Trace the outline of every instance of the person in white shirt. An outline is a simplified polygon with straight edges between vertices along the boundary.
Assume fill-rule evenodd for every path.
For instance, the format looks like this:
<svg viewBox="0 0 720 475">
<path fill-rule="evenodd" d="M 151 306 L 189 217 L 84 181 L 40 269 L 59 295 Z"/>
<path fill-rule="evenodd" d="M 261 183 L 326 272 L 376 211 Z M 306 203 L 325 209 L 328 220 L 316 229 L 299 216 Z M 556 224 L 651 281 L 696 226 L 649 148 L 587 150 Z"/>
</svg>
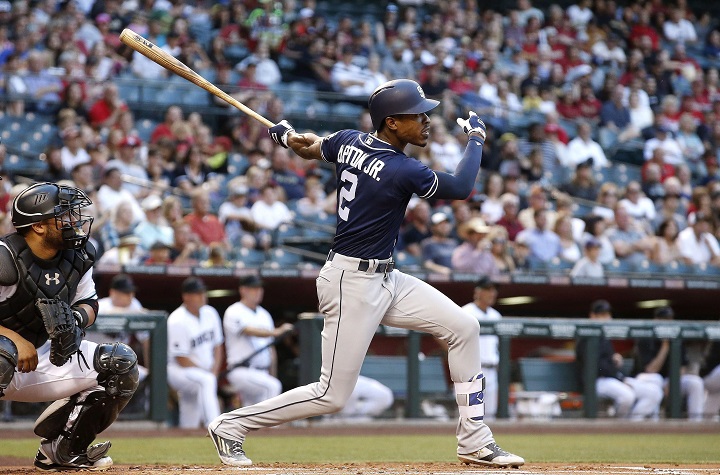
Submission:
<svg viewBox="0 0 720 475">
<path fill-rule="evenodd" d="M 114 167 L 105 168 L 104 177 L 104 182 L 99 188 L 96 197 L 96 199 L 100 213 L 111 213 L 122 201 L 128 201 L 132 209 L 133 219 L 137 221 L 142 221 L 146 219 L 145 214 L 134 195 L 123 187 L 122 175 L 120 170 Z"/>
<path fill-rule="evenodd" d="M 569 18 L 571 26 L 584 38 L 588 38 L 585 32 L 588 24 L 593 18 L 593 13 L 590 7 L 592 2 L 589 0 L 579 0 L 577 4 L 573 4 L 567 8 L 567 17 Z"/>
<path fill-rule="evenodd" d="M 430 156 L 434 164 L 439 166 L 443 171 L 451 172 L 455 170 L 463 155 L 463 150 L 456 139 L 448 132 L 444 121 L 440 120 L 431 123 L 430 130 L 431 140 L 429 146 Z"/>
<path fill-rule="evenodd" d="M 663 23 L 663 34 L 668 41 L 676 43 L 694 43 L 698 41 L 697 33 L 693 24 L 688 20 L 683 17 L 684 10 L 678 7 L 676 7 L 671 9 L 669 18 Z"/>
<path fill-rule="evenodd" d="M 183 304 L 170 314 L 167 321 L 168 339 L 168 385 L 178 393 L 179 413 L 179 427 L 184 428 L 198 428 L 201 424 L 206 425 L 220 415 L 220 407 L 217 395 L 218 377 L 223 361 L 223 345 L 224 341 L 220 317 L 217 311 L 207 304 L 206 287 L 201 278 L 189 277 L 183 281 L 181 288 Z"/>
<path fill-rule="evenodd" d="M 594 238 L 589 238 L 585 244 L 585 255 L 576 262 L 570 272 L 570 277 L 597 278 L 604 278 L 604 270 L 603 265 L 599 262 L 600 251 L 602 247 L 602 243 L 598 240 Z"/>
<path fill-rule="evenodd" d="M 64 170 L 68 172 L 72 171 L 74 167 L 80 164 L 91 162 L 91 157 L 85 147 L 85 143 L 82 136 L 80 128 L 76 126 L 72 126 L 62 131 L 63 146 L 60 151 L 61 159 Z"/>
<path fill-rule="evenodd" d="M 331 81 L 335 90 L 338 92 L 353 96 L 368 96 L 365 87 L 365 83 L 366 75 L 363 69 L 353 63 L 354 55 L 352 45 L 345 45 L 342 49 L 342 55 L 340 60 L 331 68 Z"/>
<path fill-rule="evenodd" d="M 634 219 L 646 223 L 650 223 L 656 218 L 656 209 L 653 201 L 642 193 L 642 189 L 640 183 L 636 181 L 630 181 L 627 186 L 625 196 L 619 202 Z"/>
<path fill-rule="evenodd" d="M 591 138 L 592 129 L 590 124 L 586 122 L 581 122 L 578 127 L 577 132 L 577 137 L 571 140 L 567 146 L 567 151 L 564 157 L 565 161 L 564 165 L 571 169 L 575 169 L 578 163 L 585 161 L 592 156 L 594 168 L 598 169 L 611 166 L 601 146 Z"/>
<path fill-rule="evenodd" d="M 712 217 L 706 213 L 702 212 L 696 212 L 694 223 L 680 232 L 677 240 L 681 255 L 687 264 L 696 264 L 705 263 L 720 266 L 720 247 L 718 241 L 712 233 Z"/>
<path fill-rule="evenodd" d="M 261 41 L 258 45 L 255 52 L 245 58 L 236 65 L 236 69 L 240 72 L 244 72 L 248 64 L 254 64 L 256 67 L 254 78 L 255 81 L 268 87 L 274 86 L 282 81 L 282 76 L 278 64 L 269 56 L 269 48 L 266 41 Z"/>
<path fill-rule="evenodd" d="M 244 406 L 253 405 L 280 394 L 283 386 L 276 376 L 276 355 L 273 345 L 274 339 L 294 329 L 293 325 L 287 322 L 276 328 L 272 316 L 260 305 L 264 294 L 263 283 L 259 276 L 252 274 L 240 279 L 239 288 L 240 300 L 227 308 L 223 318 L 228 371 L 227 378 L 233 388 L 239 395 Z"/>
<path fill-rule="evenodd" d="M 665 163 L 675 166 L 686 163 L 685 162 L 682 150 L 678 142 L 671 136 L 669 129 L 663 125 L 659 125 L 655 127 L 656 136 L 645 143 L 643 154 L 646 161 L 652 159 L 654 150 L 659 147 L 661 147 L 665 150 L 664 159 Z"/>
<path fill-rule="evenodd" d="M 494 418 L 496 414 L 498 405 L 498 376 L 497 369 L 499 362 L 499 341 L 496 335 L 482 335 L 480 338 L 481 366 L 485 381 L 484 400 L 486 418 Z M 500 320 L 503 316 L 491 306 L 496 302 L 498 292 L 496 284 L 487 276 L 482 276 L 475 284 L 473 296 L 473 301 L 461 307 L 481 322 Z"/>
<path fill-rule="evenodd" d="M 257 227 L 263 230 L 274 230 L 281 224 L 289 222 L 293 219 L 293 215 L 285 203 L 278 200 L 277 191 L 274 185 L 269 184 L 263 187 L 261 191 L 260 199 L 254 203 L 251 209 L 251 215 Z"/>
<path fill-rule="evenodd" d="M 133 232 L 140 237 L 140 246 L 147 251 L 157 242 L 170 246 L 174 243 L 174 232 L 172 227 L 166 224 L 162 216 L 162 208 L 163 200 L 157 195 L 153 194 L 148 196 L 142 201 L 141 206 L 146 215 L 146 220 L 140 222 Z"/>
</svg>

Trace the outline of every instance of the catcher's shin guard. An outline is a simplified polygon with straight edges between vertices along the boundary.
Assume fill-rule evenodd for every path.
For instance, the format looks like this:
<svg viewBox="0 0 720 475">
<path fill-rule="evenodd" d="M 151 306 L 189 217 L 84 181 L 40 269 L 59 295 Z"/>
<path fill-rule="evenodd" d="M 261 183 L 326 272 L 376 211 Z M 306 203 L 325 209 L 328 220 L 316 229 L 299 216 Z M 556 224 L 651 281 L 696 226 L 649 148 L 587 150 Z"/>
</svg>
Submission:
<svg viewBox="0 0 720 475">
<path fill-rule="evenodd" d="M 472 378 L 470 382 L 455 383 L 456 399 L 458 406 L 460 417 L 464 419 L 470 419 L 474 421 L 482 421 L 484 416 L 484 396 L 485 382 L 484 375 L 481 373 Z"/>
<path fill-rule="evenodd" d="M 51 404 L 41 415 L 35 423 L 34 432 L 39 436 L 49 440 L 60 439 L 56 445 L 55 462 L 65 463 L 73 457 L 85 453 L 89 445 L 96 436 L 112 424 L 131 398 L 138 385 L 137 357 L 129 347 L 121 343 L 98 345 L 93 360 L 94 367 L 98 373 L 99 386 L 79 393 Z"/>
<path fill-rule="evenodd" d="M 18 358 L 18 351 L 16 346 L 12 340 L 4 336 L 0 336 L 0 397 L 2 397 L 5 389 L 9 386 L 13 378 Z"/>
</svg>

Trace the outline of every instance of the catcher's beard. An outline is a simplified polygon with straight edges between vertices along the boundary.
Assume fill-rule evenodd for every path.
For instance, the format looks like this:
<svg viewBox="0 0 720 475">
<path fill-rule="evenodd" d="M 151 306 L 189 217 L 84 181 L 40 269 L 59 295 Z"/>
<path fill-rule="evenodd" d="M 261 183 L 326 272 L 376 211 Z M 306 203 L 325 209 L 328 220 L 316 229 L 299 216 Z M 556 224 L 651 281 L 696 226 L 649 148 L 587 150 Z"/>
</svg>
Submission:
<svg viewBox="0 0 720 475">
<path fill-rule="evenodd" d="M 45 241 L 46 247 L 54 249 L 59 251 L 65 248 L 65 243 L 63 237 L 62 231 L 57 227 L 54 219 L 47 223 Z"/>
</svg>

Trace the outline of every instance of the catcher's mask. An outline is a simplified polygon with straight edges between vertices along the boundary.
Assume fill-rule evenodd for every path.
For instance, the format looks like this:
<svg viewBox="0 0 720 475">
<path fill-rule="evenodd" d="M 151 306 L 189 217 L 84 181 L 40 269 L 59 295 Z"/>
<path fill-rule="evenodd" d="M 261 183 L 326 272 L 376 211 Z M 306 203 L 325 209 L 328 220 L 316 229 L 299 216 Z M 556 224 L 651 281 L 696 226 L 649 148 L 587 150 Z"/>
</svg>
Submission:
<svg viewBox="0 0 720 475">
<path fill-rule="evenodd" d="M 94 217 L 82 214 L 82 209 L 93 203 L 85 192 L 75 187 L 45 182 L 35 184 L 22 191 L 13 201 L 12 214 L 12 222 L 17 230 L 48 219 L 54 219 L 57 229 L 61 230 L 65 249 L 80 248 L 87 242 Z"/>
</svg>

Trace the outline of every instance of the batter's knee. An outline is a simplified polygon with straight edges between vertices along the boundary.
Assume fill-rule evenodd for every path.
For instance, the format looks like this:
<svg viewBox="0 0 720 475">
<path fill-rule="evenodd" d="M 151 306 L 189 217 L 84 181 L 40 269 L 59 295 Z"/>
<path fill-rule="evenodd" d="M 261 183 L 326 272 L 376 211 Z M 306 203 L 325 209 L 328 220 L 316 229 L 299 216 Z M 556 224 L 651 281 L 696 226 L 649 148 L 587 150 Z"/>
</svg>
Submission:
<svg viewBox="0 0 720 475">
<path fill-rule="evenodd" d="M 455 332 L 455 336 L 457 340 L 466 340 L 474 338 L 478 338 L 480 330 L 479 321 L 470 315 L 462 312 L 463 315 L 457 319 L 457 324 L 454 328 Z"/>
</svg>

